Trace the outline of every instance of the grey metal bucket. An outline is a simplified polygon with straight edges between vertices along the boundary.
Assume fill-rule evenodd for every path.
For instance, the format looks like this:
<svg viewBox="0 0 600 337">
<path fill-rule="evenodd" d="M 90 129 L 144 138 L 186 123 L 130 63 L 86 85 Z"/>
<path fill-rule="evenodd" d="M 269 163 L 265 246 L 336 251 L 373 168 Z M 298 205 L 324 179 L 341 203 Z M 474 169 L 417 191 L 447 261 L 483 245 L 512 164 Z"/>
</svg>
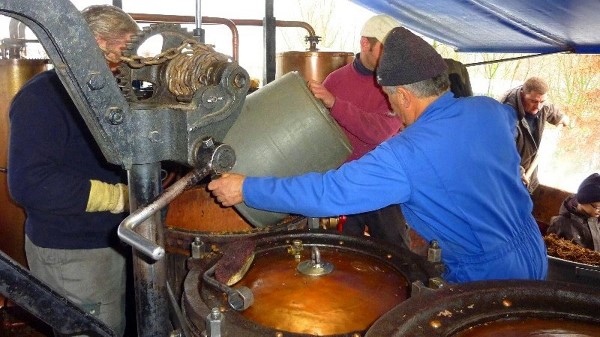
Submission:
<svg viewBox="0 0 600 337">
<path fill-rule="evenodd" d="M 237 162 L 231 171 L 250 176 L 291 176 L 311 172 L 323 172 L 340 166 L 351 153 L 352 148 L 343 131 L 330 115 L 328 110 L 312 95 L 301 76 L 296 72 L 290 72 L 255 92 L 247 96 L 242 112 L 224 138 L 224 143 L 230 145 L 235 150 Z M 274 224 L 284 219 L 288 215 L 252 209 L 243 203 L 235 206 L 239 213 L 253 226 L 262 227 Z"/>
</svg>

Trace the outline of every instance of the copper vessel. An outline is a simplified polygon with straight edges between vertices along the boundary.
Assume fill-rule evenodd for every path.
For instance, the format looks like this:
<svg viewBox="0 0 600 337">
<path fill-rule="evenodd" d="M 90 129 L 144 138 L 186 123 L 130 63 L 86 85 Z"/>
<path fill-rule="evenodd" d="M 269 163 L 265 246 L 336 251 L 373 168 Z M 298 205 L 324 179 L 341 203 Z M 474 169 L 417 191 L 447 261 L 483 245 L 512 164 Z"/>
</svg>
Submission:
<svg viewBox="0 0 600 337">
<path fill-rule="evenodd" d="M 298 264 L 311 258 L 309 249 L 304 249 L 297 259 L 285 250 L 267 251 L 255 257 L 256 261 L 239 285 L 248 287 L 254 294 L 255 303 L 241 314 L 245 317 L 259 324 L 278 330 L 322 336 L 366 330 L 376 319 L 396 305 L 404 301 L 408 296 L 408 283 L 405 277 L 383 261 L 355 252 L 344 252 L 334 248 L 324 247 L 320 252 L 323 260 L 335 266 L 331 274 L 319 276 L 304 275 L 297 270 Z M 321 317 L 321 321 L 314 319 Z"/>
<path fill-rule="evenodd" d="M 183 279 L 187 273 L 184 260 L 189 256 L 193 241 L 201 240 L 204 249 L 208 249 L 209 245 L 218 245 L 225 244 L 230 241 L 246 237 L 251 237 L 264 232 L 276 232 L 294 229 L 306 228 L 307 222 L 306 218 L 294 215 L 287 216 L 277 223 L 262 227 L 254 227 L 233 207 L 224 207 L 217 203 L 214 198 L 206 189 L 206 184 L 202 184 L 185 191 L 172 201 L 166 209 L 165 222 L 165 238 L 166 250 L 171 253 L 172 273 L 178 279 Z"/>
<path fill-rule="evenodd" d="M 516 336 L 555 336 L 547 330 L 540 327 L 540 322 L 549 321 L 563 321 L 562 328 L 577 333 L 556 335 L 589 337 L 598 336 L 600 299 L 597 288 L 569 283 L 551 281 L 503 280 L 501 281 L 482 281 L 449 286 L 413 297 L 384 315 L 370 328 L 365 337 L 417 337 L 426 336 L 431 337 Z M 507 325 L 511 330 L 506 330 Z"/>
<path fill-rule="evenodd" d="M 306 230 L 263 234 L 255 236 L 256 246 L 254 261 L 248 271 L 238 283 L 231 287 L 238 289 L 245 287 L 251 290 L 255 302 L 243 311 L 234 310 L 226 301 L 228 294 L 206 283 L 204 278 L 216 260 L 190 262 L 191 268 L 184 282 L 183 310 L 195 335 L 200 336 L 205 327 L 205 317 L 216 307 L 224 316 L 221 332 L 223 336 L 349 336 L 363 334 L 377 318 L 404 301 L 411 295 L 411 284 L 416 281 L 427 283 L 430 278 L 439 276 L 438 268 L 421 257 L 405 249 L 366 238 L 349 237 L 322 230 Z M 331 263 L 331 271 L 322 275 L 306 275 L 301 271 L 300 266 L 311 260 L 311 254 L 317 247 L 323 263 Z"/>
<path fill-rule="evenodd" d="M 346 52 L 309 51 L 300 52 L 299 51 L 287 51 L 289 52 L 278 53 L 276 57 L 276 79 L 291 71 L 298 71 L 305 80 L 314 80 L 318 82 L 323 82 L 327 75 L 333 71 L 353 61 L 354 57 L 354 53 Z"/>
<path fill-rule="evenodd" d="M 0 175 L 0 215 L 0 249 L 22 265 L 26 265 L 26 260 L 24 250 L 24 228 L 25 214 L 22 208 L 15 203 L 10 197 L 8 190 L 6 170 L 7 166 L 9 131 L 9 119 L 8 112 L 10 104 L 14 96 L 24 84 L 36 74 L 45 70 L 49 61 L 38 59 L 0 59 L 0 103 L 0 167 L 2 171 Z"/>
<path fill-rule="evenodd" d="M 600 336 L 600 327 L 598 324 L 565 319 L 552 319 L 530 318 L 527 318 L 516 321 L 513 319 L 503 319 L 475 326 L 460 332 L 453 337 L 516 337 L 555 336 L 566 336 L 591 337 Z"/>
<path fill-rule="evenodd" d="M 229 232 L 246 231 L 254 228 L 239 215 L 233 207 L 223 207 L 219 205 L 206 189 L 206 185 L 204 184 L 185 191 L 169 204 L 166 216 L 165 224 L 167 228 L 203 232 Z"/>
</svg>

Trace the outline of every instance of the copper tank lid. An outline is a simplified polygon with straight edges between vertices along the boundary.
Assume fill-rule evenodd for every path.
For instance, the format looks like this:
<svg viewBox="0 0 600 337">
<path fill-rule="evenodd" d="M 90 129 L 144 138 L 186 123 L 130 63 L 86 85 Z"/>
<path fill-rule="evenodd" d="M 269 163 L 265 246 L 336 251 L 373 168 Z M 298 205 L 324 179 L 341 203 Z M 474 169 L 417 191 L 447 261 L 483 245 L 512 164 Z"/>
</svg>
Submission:
<svg viewBox="0 0 600 337">
<path fill-rule="evenodd" d="M 376 319 L 408 297 L 408 283 L 405 277 L 387 263 L 359 252 L 341 251 L 335 248 L 323 247 L 319 248 L 321 261 L 314 263 L 311 258 L 312 248 L 306 247 L 295 254 L 282 249 L 269 251 L 255 257 L 255 262 L 245 276 L 236 286 L 245 286 L 252 290 L 255 303 L 241 314 L 248 319 L 273 329 L 320 336 L 353 332 L 366 330 Z M 318 264 L 325 268 L 309 268 L 310 272 L 306 272 L 304 267 L 311 264 Z"/>
<path fill-rule="evenodd" d="M 240 311 L 229 305 L 228 292 L 222 291 L 203 281 L 216 261 L 192 263 L 184 284 L 183 308 L 191 325 L 200 332 L 205 328 L 205 319 L 216 307 L 224 316 L 222 331 L 228 336 L 310 336 L 346 336 L 361 335 L 382 315 L 406 299 L 412 290 L 409 286 L 416 282 L 426 283 L 432 278 L 441 276 L 439 266 L 428 262 L 424 258 L 403 247 L 395 246 L 375 240 L 340 235 L 328 230 L 294 230 L 285 232 L 260 234 L 253 238 L 257 241 L 253 263 L 240 282 L 232 285 L 233 289 L 250 289 L 253 295 L 253 303 Z M 318 249 L 320 259 L 315 259 L 314 247 Z M 319 266 L 311 266 L 316 260 Z"/>
<path fill-rule="evenodd" d="M 482 281 L 449 286 L 410 298 L 401 305 L 391 310 L 375 322 L 364 337 L 414 337 L 419 336 L 438 337 L 461 336 L 465 337 L 484 336 L 542 336 L 534 330 L 539 328 L 539 320 L 551 320 L 568 322 L 563 327 L 575 328 L 579 331 L 591 331 L 591 327 L 600 325 L 598 314 L 600 307 L 600 299 L 597 288 L 569 283 L 549 281 L 514 280 L 502 280 L 498 281 Z M 507 330 L 500 334 L 492 334 L 472 335 L 468 333 L 474 328 L 489 325 L 493 328 L 500 328 L 509 319 L 512 327 L 522 324 L 525 328 L 519 332 L 510 332 L 526 334 L 510 334 Z M 596 334 L 559 334 L 566 336 L 599 336 Z M 546 332 L 543 336 L 555 336 Z"/>
</svg>

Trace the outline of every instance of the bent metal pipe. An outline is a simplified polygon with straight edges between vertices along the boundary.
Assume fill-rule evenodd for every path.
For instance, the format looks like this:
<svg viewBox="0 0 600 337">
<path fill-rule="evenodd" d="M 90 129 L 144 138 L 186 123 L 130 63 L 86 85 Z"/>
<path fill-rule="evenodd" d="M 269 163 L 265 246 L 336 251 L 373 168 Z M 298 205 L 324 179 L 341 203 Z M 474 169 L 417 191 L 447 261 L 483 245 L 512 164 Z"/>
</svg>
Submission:
<svg viewBox="0 0 600 337">
<path fill-rule="evenodd" d="M 118 228 L 118 235 L 120 239 L 130 245 L 137 250 L 157 261 L 164 257 L 165 253 L 165 249 L 134 231 L 136 227 L 166 206 L 189 187 L 193 186 L 210 174 L 221 174 L 230 170 L 235 163 L 235 154 L 233 150 L 229 145 L 221 144 L 215 144 L 211 138 L 205 138 L 200 146 L 197 156 L 199 167 L 192 170 L 182 178 L 169 187 L 152 202 L 148 205 L 142 208 L 138 208 L 122 221 Z"/>
</svg>

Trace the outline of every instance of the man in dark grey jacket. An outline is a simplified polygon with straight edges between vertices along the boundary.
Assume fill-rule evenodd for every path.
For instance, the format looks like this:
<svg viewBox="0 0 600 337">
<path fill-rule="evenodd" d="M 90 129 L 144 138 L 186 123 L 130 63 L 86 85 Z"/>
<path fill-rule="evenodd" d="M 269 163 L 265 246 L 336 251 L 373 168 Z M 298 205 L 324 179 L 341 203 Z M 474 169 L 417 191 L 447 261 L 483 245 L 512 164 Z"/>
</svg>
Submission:
<svg viewBox="0 0 600 337">
<path fill-rule="evenodd" d="M 524 84 L 508 91 L 500 100 L 500 101 L 513 107 L 516 111 L 518 120 L 516 141 L 517 149 L 521 157 L 521 167 L 522 179 L 531 194 L 539 184 L 537 176 L 537 157 L 546 121 L 556 126 L 560 124 L 566 126 L 570 125 L 568 116 L 564 114 L 554 105 L 546 103 L 547 98 L 548 86 L 544 80 L 538 77 L 532 77 L 526 80 Z"/>
</svg>

